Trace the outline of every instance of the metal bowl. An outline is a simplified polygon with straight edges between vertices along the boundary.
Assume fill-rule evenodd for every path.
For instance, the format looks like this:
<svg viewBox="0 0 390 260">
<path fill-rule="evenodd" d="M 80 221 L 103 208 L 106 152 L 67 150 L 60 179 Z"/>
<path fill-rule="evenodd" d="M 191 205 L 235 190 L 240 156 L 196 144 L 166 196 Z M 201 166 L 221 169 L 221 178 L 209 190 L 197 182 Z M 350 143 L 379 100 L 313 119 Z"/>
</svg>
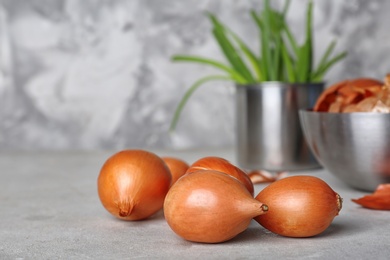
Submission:
<svg viewBox="0 0 390 260">
<path fill-rule="evenodd" d="M 320 164 L 345 183 L 354 188 L 369 191 L 374 191 L 379 184 L 390 182 L 390 114 L 376 113 L 338 113 L 316 112 L 308 110 L 300 110 L 299 113 L 301 125 L 307 142 L 314 155 Z"/>
</svg>

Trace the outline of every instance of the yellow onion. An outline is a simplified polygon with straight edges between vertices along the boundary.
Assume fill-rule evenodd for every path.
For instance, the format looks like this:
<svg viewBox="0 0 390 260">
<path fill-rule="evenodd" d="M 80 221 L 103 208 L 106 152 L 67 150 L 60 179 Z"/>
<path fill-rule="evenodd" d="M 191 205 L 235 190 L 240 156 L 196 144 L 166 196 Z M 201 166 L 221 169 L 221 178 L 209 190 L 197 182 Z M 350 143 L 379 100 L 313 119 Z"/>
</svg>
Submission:
<svg viewBox="0 0 390 260">
<path fill-rule="evenodd" d="M 125 220 L 137 220 L 144 219 L 154 214 L 162 208 L 165 196 L 169 189 L 171 181 L 171 174 L 168 168 L 162 159 L 153 153 L 142 150 L 124 150 L 113 155 L 105 162 L 98 177 L 98 194 L 102 204 L 106 210 L 116 217 Z"/>
<path fill-rule="evenodd" d="M 222 172 L 234 177 L 240 181 L 248 190 L 253 197 L 254 193 L 254 188 L 253 184 L 251 180 L 245 172 L 231 163 L 227 160 L 219 157 L 209 156 L 210 157 L 205 157 L 198 160 L 193 163 L 187 171 L 187 173 L 194 172 L 200 170 L 213 170 Z"/>
<path fill-rule="evenodd" d="M 309 237 L 317 235 L 326 230 L 333 220 L 340 212 L 342 205 L 342 199 L 325 181 L 313 176 L 291 176 L 279 180 L 265 187 L 255 198 L 265 204 L 269 207 L 267 214 L 262 215 L 255 217 L 255 220 L 265 228 L 279 235 L 290 237 Z"/>
<path fill-rule="evenodd" d="M 171 185 L 173 185 L 179 178 L 185 174 L 189 167 L 188 163 L 183 160 L 180 159 L 175 157 L 162 157 L 162 158 L 167 165 L 170 170 L 172 176 Z"/>
<path fill-rule="evenodd" d="M 253 217 L 263 214 L 267 211 L 267 206 L 253 198 L 243 184 L 236 179 L 228 175 L 221 172 L 210 170 L 201 170 L 183 176 L 172 186 L 167 195 L 164 204 L 164 213 L 166 221 L 174 232 L 181 237 L 190 241 L 208 243 L 217 243 L 227 241 L 247 229 Z"/>
</svg>

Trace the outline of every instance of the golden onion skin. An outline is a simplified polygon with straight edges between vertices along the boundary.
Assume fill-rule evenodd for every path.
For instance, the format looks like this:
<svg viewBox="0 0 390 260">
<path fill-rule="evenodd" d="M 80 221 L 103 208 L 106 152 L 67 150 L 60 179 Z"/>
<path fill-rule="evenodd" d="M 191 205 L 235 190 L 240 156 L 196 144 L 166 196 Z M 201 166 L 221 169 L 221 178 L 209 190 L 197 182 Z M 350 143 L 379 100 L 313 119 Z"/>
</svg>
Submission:
<svg viewBox="0 0 390 260">
<path fill-rule="evenodd" d="M 342 205 L 342 199 L 325 181 L 313 176 L 291 176 L 279 180 L 265 187 L 255 198 L 268 206 L 268 210 L 267 214 L 255 217 L 256 221 L 265 228 L 279 235 L 290 237 L 309 237 L 317 235 L 321 233 L 328 228 L 341 209 Z"/>
<path fill-rule="evenodd" d="M 266 205 L 254 199 L 242 183 L 233 177 L 221 172 L 210 170 L 202 170 L 183 175 L 171 188 L 166 197 L 164 204 L 164 213 L 166 221 L 174 232 L 181 237 L 189 241 L 207 243 L 218 243 L 226 241 L 234 237 L 245 230 L 249 225 L 251 220 L 254 217 L 265 213 L 267 209 Z"/>
<path fill-rule="evenodd" d="M 169 169 L 163 160 L 155 154 L 144 150 L 125 150 L 115 154 L 106 160 L 102 168 L 98 177 L 98 194 L 101 202 L 106 210 L 116 217 L 123 220 L 139 220 L 147 218 L 154 214 L 162 208 L 165 197 L 169 189 L 171 182 L 171 174 Z"/>
<path fill-rule="evenodd" d="M 234 165 L 224 158 L 212 156 L 207 156 L 209 157 L 204 157 L 196 161 L 191 165 L 187 171 L 187 173 L 194 172 L 200 170 L 213 170 L 222 172 L 232 176 L 239 180 L 248 190 L 254 197 L 254 187 L 252 182 L 248 175 L 242 170 L 238 167 Z"/>
</svg>

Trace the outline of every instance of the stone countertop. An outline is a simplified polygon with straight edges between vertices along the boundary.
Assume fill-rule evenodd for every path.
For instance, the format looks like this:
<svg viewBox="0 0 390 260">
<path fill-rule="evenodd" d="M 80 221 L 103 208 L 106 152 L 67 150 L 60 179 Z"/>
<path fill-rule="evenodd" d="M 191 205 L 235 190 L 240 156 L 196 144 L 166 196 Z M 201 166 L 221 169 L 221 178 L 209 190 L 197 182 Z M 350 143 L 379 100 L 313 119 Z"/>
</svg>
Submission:
<svg viewBox="0 0 390 260">
<path fill-rule="evenodd" d="M 253 221 L 247 230 L 228 242 L 217 244 L 205 244 L 188 242 L 180 238 L 169 228 L 161 212 L 144 221 L 127 222 L 115 219 L 102 206 L 98 198 L 96 180 L 102 164 L 113 152 L 94 151 L 96 152 L 66 151 L 62 152 L 0 152 L 0 259 L 226 259 L 302 259 L 306 258 L 329 259 L 387 259 L 390 252 L 390 212 L 364 209 L 352 202 L 350 198 L 359 198 L 367 193 L 355 190 L 344 185 L 326 171 L 322 169 L 300 173 L 315 175 L 327 181 L 330 186 L 344 198 L 343 209 L 326 231 L 319 236 L 301 239 L 278 236 L 269 232 Z M 234 162 L 234 154 L 231 149 L 219 150 L 199 150 L 180 151 L 153 151 L 162 156 L 177 156 L 190 163 L 202 157 L 212 155 L 221 156 Z M 256 194 L 265 186 L 255 185 Z"/>
</svg>

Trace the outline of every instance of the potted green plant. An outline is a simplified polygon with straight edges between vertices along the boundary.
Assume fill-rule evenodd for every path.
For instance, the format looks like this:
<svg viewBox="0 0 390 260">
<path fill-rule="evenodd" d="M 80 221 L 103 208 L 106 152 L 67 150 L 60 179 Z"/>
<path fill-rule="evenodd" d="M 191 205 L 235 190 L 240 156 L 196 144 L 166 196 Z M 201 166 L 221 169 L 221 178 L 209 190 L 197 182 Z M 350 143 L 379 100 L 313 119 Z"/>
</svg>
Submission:
<svg viewBox="0 0 390 260">
<path fill-rule="evenodd" d="M 187 55 L 174 55 L 172 61 L 191 62 L 211 66 L 220 70 L 223 74 L 208 75 L 198 80 L 186 91 L 175 112 L 170 129 L 174 130 L 183 108 L 195 90 L 207 82 L 217 80 L 227 80 L 235 83 L 236 89 L 236 148 L 238 163 L 244 168 L 263 169 L 278 171 L 285 170 L 297 170 L 319 166 L 305 144 L 299 121 L 297 110 L 312 107 L 324 87 L 323 78 L 326 72 L 336 63 L 346 56 L 346 51 L 333 56 L 336 41 L 331 42 L 316 66 L 313 63 L 313 49 L 312 18 L 313 2 L 309 1 L 306 14 L 305 38 L 302 44 L 298 43 L 291 30 L 286 20 L 286 15 L 289 8 L 290 1 L 286 0 L 283 9 L 279 11 L 271 7 L 269 0 L 264 0 L 263 10 L 259 13 L 253 10 L 249 13 L 259 30 L 260 49 L 257 55 L 242 39 L 219 20 L 214 14 L 207 13 L 213 27 L 212 32 L 214 37 L 227 60 L 227 64 L 209 58 Z"/>
</svg>

